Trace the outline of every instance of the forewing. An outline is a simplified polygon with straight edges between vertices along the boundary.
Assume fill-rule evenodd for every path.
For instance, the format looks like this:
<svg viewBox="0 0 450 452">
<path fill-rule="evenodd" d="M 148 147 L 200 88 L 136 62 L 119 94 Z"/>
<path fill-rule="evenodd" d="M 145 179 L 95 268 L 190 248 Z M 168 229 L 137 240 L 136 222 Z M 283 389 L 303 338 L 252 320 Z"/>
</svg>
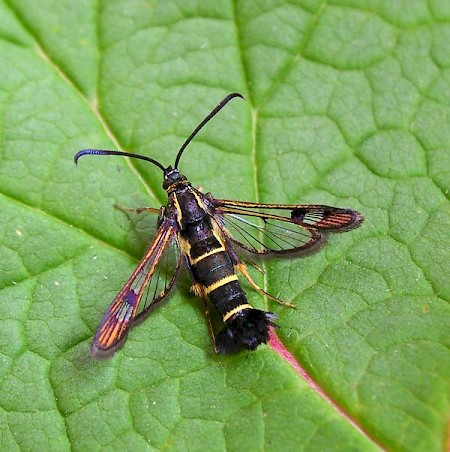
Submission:
<svg viewBox="0 0 450 452">
<path fill-rule="evenodd" d="M 133 274 L 112 302 L 105 314 L 97 330 L 91 345 L 91 355 L 98 359 L 108 358 L 122 346 L 132 325 L 149 313 L 151 307 L 164 299 L 174 285 L 181 263 L 181 258 L 177 241 L 177 224 L 170 219 L 166 219 L 159 228 L 156 235 Z"/>
<path fill-rule="evenodd" d="M 326 241 L 327 232 L 342 232 L 358 227 L 364 218 L 356 210 L 338 208 L 322 205 L 290 205 L 250 203 L 227 200 L 211 200 L 220 220 L 222 228 L 233 242 L 249 252 L 261 255 L 274 254 L 304 254 L 313 252 Z"/>
</svg>

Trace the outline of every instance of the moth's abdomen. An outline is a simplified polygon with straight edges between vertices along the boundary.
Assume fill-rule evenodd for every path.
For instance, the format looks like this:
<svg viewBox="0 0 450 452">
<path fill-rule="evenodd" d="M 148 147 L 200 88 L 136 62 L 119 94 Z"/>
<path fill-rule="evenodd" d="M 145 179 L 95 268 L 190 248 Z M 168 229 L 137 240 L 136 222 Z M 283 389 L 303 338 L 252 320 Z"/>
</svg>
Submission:
<svg viewBox="0 0 450 452">
<path fill-rule="evenodd" d="M 266 343 L 269 337 L 269 331 L 274 315 L 260 310 L 254 309 L 248 303 L 245 293 L 241 287 L 234 269 L 234 266 L 228 253 L 222 250 L 220 243 L 218 248 L 210 249 L 201 242 L 191 247 L 190 262 L 193 275 L 196 282 L 202 285 L 204 294 L 209 298 L 222 316 L 226 326 L 216 337 L 216 350 L 221 354 L 236 353 L 243 348 L 254 350 L 262 343 Z M 204 257 L 200 259 L 196 252 L 200 248 L 204 248 Z M 198 256 L 192 259 L 192 252 Z"/>
<path fill-rule="evenodd" d="M 212 254 L 207 255 L 202 259 L 191 264 L 193 275 L 195 280 L 202 285 L 204 294 L 208 296 L 211 301 L 223 317 L 231 310 L 242 304 L 247 304 L 247 300 L 245 294 L 240 286 L 232 261 L 226 251 L 219 251 Z"/>
<path fill-rule="evenodd" d="M 187 192 L 182 195 L 175 196 L 175 204 L 179 205 L 181 233 L 181 245 L 187 256 L 194 281 L 198 286 L 195 291 L 200 295 L 207 296 L 219 312 L 226 326 L 216 337 L 216 350 L 222 354 L 235 353 L 243 348 L 254 350 L 259 344 L 267 342 L 269 335 L 269 329 L 272 324 L 273 314 L 255 309 L 249 304 L 235 272 L 234 262 L 227 247 L 225 239 L 214 225 L 199 194 L 194 192 Z"/>
</svg>

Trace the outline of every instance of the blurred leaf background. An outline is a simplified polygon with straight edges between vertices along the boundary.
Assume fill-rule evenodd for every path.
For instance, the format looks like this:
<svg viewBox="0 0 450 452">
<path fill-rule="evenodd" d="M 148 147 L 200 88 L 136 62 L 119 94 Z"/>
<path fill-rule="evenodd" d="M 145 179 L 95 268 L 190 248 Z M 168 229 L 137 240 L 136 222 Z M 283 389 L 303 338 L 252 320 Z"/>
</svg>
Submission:
<svg viewBox="0 0 450 452">
<path fill-rule="evenodd" d="M 450 99 L 450 3 L 438 0 L 355 0 L 171 1 L 115 0 L 95 2 L 0 0 L 0 382 L 0 449 L 5 450 L 331 450 L 445 450 L 448 433 L 450 356 L 449 349 Z M 358 209 L 367 217 L 361 229 L 334 237 L 322 252 L 309 258 L 268 262 L 263 283 L 270 292 L 297 305 L 295 310 L 281 308 L 247 289 L 251 303 L 278 313 L 279 338 L 340 410 L 319 396 L 292 368 L 268 347 L 231 357 L 214 356 L 201 304 L 189 291 L 189 276 L 185 274 L 171 300 L 131 333 L 124 349 L 108 362 L 95 362 L 88 357 L 88 345 L 105 309 L 137 263 L 154 231 L 150 217 L 129 218 L 112 205 L 135 207 L 165 204 L 160 170 L 144 163 L 117 158 L 87 157 L 75 168 L 73 154 L 86 146 L 140 152 L 170 165 L 187 135 L 224 95 L 235 90 L 245 94 L 246 102 L 235 100 L 201 132 L 185 153 L 179 169 L 195 184 L 219 197 L 263 202 L 322 203 Z"/>
</svg>

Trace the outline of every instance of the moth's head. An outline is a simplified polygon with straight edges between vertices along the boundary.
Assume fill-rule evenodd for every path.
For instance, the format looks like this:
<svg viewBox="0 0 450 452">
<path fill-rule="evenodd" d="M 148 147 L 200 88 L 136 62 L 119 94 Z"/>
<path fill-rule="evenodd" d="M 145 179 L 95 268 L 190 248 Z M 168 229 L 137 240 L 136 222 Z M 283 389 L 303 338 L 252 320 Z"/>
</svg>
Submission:
<svg viewBox="0 0 450 452">
<path fill-rule="evenodd" d="M 170 166 L 164 170 L 164 175 L 163 188 L 168 192 L 180 186 L 185 184 L 187 180 L 185 176 L 181 174 L 177 168 L 173 168 Z"/>
</svg>

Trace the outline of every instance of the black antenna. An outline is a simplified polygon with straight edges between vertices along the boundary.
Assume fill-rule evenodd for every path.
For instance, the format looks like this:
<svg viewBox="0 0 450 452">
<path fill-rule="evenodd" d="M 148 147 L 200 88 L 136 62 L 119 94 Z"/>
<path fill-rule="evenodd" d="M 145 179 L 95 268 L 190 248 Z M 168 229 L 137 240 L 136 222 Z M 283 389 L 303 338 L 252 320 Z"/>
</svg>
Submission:
<svg viewBox="0 0 450 452">
<path fill-rule="evenodd" d="M 177 169 L 182 154 L 184 150 L 187 146 L 192 140 L 195 136 L 211 118 L 215 116 L 229 101 L 236 97 L 245 98 L 239 93 L 235 92 L 228 95 L 215 107 L 195 129 L 184 143 L 178 152 L 175 160 L 174 169 Z"/>
<path fill-rule="evenodd" d="M 165 169 L 163 165 L 157 161 L 151 158 L 137 154 L 130 153 L 119 151 L 106 150 L 94 149 L 84 149 L 76 153 L 74 157 L 75 164 L 77 164 L 79 158 L 85 155 L 116 155 L 135 158 L 143 160 L 152 163 L 158 167 L 159 167 L 164 173 Z"/>
<path fill-rule="evenodd" d="M 76 153 L 74 157 L 75 164 L 77 164 L 80 157 L 87 155 L 116 155 L 140 159 L 154 164 L 164 172 L 172 168 L 166 168 L 159 162 L 151 158 L 142 155 L 119 151 L 95 149 L 83 149 Z M 226 96 L 205 118 L 195 129 L 184 143 L 178 152 L 175 160 L 174 169 L 177 169 L 182 153 L 187 146 L 208 121 L 213 117 L 232 99 L 236 97 L 245 98 L 239 93 L 235 92 Z"/>
</svg>

